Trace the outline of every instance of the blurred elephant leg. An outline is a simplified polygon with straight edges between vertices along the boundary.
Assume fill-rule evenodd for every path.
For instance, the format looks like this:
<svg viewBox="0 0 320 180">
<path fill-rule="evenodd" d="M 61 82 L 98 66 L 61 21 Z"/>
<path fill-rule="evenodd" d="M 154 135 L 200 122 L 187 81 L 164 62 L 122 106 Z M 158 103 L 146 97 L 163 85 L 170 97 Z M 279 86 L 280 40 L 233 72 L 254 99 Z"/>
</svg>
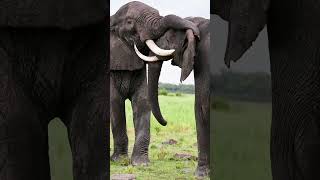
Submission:
<svg viewBox="0 0 320 180">
<path fill-rule="evenodd" d="M 114 151 L 112 157 L 111 155 L 111 160 L 116 161 L 120 159 L 122 158 L 120 157 L 127 157 L 128 155 L 128 139 L 126 125 L 125 104 L 125 98 L 121 96 L 121 95 L 116 87 L 114 83 L 116 81 L 120 79 L 115 79 L 115 75 L 120 75 L 118 74 L 113 74 L 111 71 L 111 78 L 110 82 L 111 86 L 110 92 L 111 94 L 110 98 L 111 106 L 110 104 L 112 135 L 113 133 L 114 145 Z"/>
<path fill-rule="evenodd" d="M 27 77 L 35 72 L 27 69 L 32 67 L 30 58 L 25 61 L 9 57 L 5 50 L 1 46 L 8 43 L 3 41 L 8 38 L 7 33 L 3 34 L 0 29 L 0 110 L 0 180 L 50 180 L 50 171 L 48 151 L 48 147 L 47 122 L 49 121 L 49 117 L 44 114 L 41 107 L 34 103 L 30 94 L 30 93 L 23 88 L 22 83 L 16 80 L 19 73 L 17 73 L 19 67 L 25 67 L 23 74 Z M 25 78 L 24 83 L 29 83 L 29 78 Z"/>
<path fill-rule="evenodd" d="M 210 150 L 210 93 L 210 87 L 209 70 L 204 70 L 208 67 L 202 66 L 201 65 L 204 62 L 196 61 L 194 72 L 195 76 L 195 105 L 196 127 L 197 131 L 198 153 L 198 165 L 197 169 L 195 173 L 196 176 L 207 176 L 209 172 Z"/>
<path fill-rule="evenodd" d="M 64 74 L 63 93 L 63 105 L 61 118 L 67 126 L 73 161 L 73 179 L 78 180 L 100 180 L 109 178 L 109 165 L 108 160 L 109 154 L 108 149 L 109 139 L 106 137 L 109 132 L 109 126 L 108 121 L 110 117 L 108 113 L 109 101 L 109 77 L 106 53 L 108 39 L 107 41 L 106 30 L 102 24 L 97 26 L 92 26 L 76 29 L 73 32 L 74 40 L 71 47 L 73 48 L 66 64 L 66 69 Z"/>
<path fill-rule="evenodd" d="M 138 85 L 135 90 L 131 100 L 133 109 L 133 116 L 135 132 L 135 142 L 132 155 L 132 165 L 145 165 L 149 164 L 148 151 L 150 140 L 150 124 L 151 108 L 148 102 L 147 89 L 146 70 L 144 69 L 139 71 L 137 77 L 136 75 L 135 84 Z"/>
<path fill-rule="evenodd" d="M 320 159 L 320 122 L 319 104 L 312 107 L 313 105 L 309 103 L 312 97 L 308 98 L 298 102 L 292 98 L 289 98 L 288 95 L 282 95 L 276 94 L 273 105 L 273 117 L 271 133 L 271 156 L 272 172 L 274 180 L 285 180 L 316 179 L 320 179 L 320 173 L 319 171 L 320 167 L 319 163 Z"/>
<path fill-rule="evenodd" d="M 320 67 L 314 68 L 317 71 L 309 70 L 305 65 L 300 65 L 306 75 L 300 77 L 307 78 L 298 80 L 297 76 L 292 76 L 293 73 L 288 74 L 280 68 L 276 69 L 279 72 L 274 72 L 274 74 L 280 73 L 285 75 L 286 78 L 290 75 L 295 79 L 293 84 L 300 84 L 294 88 L 290 86 L 285 87 L 286 81 L 292 83 L 288 79 L 278 78 L 282 76 L 277 76 L 273 80 L 273 93 L 272 106 L 273 112 L 271 131 L 271 156 L 272 174 L 274 180 L 297 180 L 320 179 L 320 167 L 319 163 L 320 159 L 320 107 L 319 94 L 320 90 L 319 85 L 319 79 L 320 77 L 318 69 Z M 314 84 L 309 86 L 305 84 Z"/>
<path fill-rule="evenodd" d="M 107 113 L 106 108 L 108 108 L 108 101 L 106 96 L 107 92 L 106 85 L 102 84 L 93 88 L 89 92 L 84 93 L 73 102 L 72 101 L 73 106 L 66 117 L 66 122 L 68 129 L 69 139 L 73 156 L 73 167 L 74 179 L 81 180 L 98 180 L 106 178 L 108 177 L 107 162 L 108 155 L 107 148 L 108 140 L 106 137 L 108 127 L 107 120 Z"/>
</svg>

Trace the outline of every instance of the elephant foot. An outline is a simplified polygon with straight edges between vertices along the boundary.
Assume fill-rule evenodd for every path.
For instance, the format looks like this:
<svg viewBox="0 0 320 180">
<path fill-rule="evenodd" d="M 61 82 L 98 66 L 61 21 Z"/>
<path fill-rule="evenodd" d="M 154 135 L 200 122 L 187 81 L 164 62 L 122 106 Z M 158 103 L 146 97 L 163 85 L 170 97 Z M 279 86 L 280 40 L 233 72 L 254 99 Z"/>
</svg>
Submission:
<svg viewBox="0 0 320 180">
<path fill-rule="evenodd" d="M 207 165 L 203 165 L 205 166 L 198 166 L 195 172 L 195 176 L 198 177 L 204 177 L 209 176 L 209 166 Z"/>
<path fill-rule="evenodd" d="M 133 156 L 132 159 L 132 165 L 135 166 L 148 166 L 148 165 L 150 161 L 147 155 L 143 155 L 141 156 Z"/>
<path fill-rule="evenodd" d="M 111 157 L 111 161 L 118 162 L 125 161 L 129 159 L 128 156 L 128 154 L 126 153 L 113 153 L 113 155 Z"/>
</svg>

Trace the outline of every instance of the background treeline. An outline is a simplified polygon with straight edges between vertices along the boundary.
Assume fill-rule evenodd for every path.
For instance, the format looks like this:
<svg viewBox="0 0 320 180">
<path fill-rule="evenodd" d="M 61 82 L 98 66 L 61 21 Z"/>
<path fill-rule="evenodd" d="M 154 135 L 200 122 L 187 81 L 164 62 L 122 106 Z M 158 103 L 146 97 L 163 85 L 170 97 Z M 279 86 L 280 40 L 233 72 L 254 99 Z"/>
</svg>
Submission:
<svg viewBox="0 0 320 180">
<path fill-rule="evenodd" d="M 180 84 L 178 85 L 166 83 L 159 83 L 159 88 L 162 92 L 166 91 L 172 93 L 179 93 L 190 94 L 194 94 L 194 85 L 188 85 Z"/>
<path fill-rule="evenodd" d="M 221 97 L 227 99 L 248 101 L 267 102 L 271 102 L 271 74 L 264 72 L 249 72 L 251 73 L 243 72 L 238 72 L 222 69 L 220 73 L 214 74 L 211 78 L 211 87 L 213 90 L 215 96 Z M 166 95 L 167 93 L 171 93 L 178 94 L 176 93 L 190 94 L 194 94 L 194 85 L 189 85 L 179 84 L 179 85 L 164 83 L 159 83 L 159 95 Z"/>
<path fill-rule="evenodd" d="M 219 74 L 215 74 L 211 77 L 212 87 L 215 96 L 223 97 L 229 99 L 241 100 L 250 101 L 260 101 L 267 102 L 271 101 L 271 74 L 264 72 L 252 72 L 248 73 L 240 72 L 236 72 L 223 69 Z"/>
</svg>

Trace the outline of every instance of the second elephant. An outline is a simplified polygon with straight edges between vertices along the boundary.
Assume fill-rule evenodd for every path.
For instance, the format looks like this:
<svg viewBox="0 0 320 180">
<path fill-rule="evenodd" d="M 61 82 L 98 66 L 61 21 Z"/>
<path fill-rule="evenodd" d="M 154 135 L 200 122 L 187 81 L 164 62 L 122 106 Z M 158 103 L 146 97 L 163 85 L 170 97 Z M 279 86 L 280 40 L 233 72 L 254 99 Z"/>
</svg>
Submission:
<svg viewBox="0 0 320 180">
<path fill-rule="evenodd" d="M 152 111 L 156 119 L 160 122 L 165 122 L 159 107 L 158 96 L 158 83 L 163 60 L 169 60 L 173 57 L 172 64 L 181 68 L 181 74 L 180 81 L 184 80 L 188 77 L 192 70 L 194 70 L 195 88 L 195 112 L 198 147 L 198 166 L 195 174 L 198 176 L 207 176 L 209 172 L 210 136 L 209 137 L 210 130 L 209 121 L 210 117 L 210 83 L 209 60 L 210 37 L 210 33 L 208 28 L 210 20 L 198 17 L 184 19 L 196 25 L 200 31 L 201 40 L 199 42 L 190 29 L 186 31 L 169 29 L 156 43 L 159 47 L 167 49 L 171 48 L 176 50 L 173 56 L 169 57 L 165 57 L 155 56 L 143 57 L 142 52 L 140 55 L 145 60 L 152 59 L 157 62 L 149 63 L 148 81 L 149 95 Z"/>
</svg>

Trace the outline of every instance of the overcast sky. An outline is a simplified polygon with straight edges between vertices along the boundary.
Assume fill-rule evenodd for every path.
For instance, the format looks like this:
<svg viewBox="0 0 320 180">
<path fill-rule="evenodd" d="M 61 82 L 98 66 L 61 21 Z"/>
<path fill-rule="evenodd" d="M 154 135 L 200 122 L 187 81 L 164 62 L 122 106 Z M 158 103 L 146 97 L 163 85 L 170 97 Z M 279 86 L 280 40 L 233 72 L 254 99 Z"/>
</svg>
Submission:
<svg viewBox="0 0 320 180">
<path fill-rule="evenodd" d="M 210 0 L 187 0 L 189 1 L 183 0 L 140 0 L 140 1 L 153 7 L 159 11 L 160 15 L 174 14 L 181 17 L 198 16 L 210 19 Z M 180 75 L 181 71 L 180 68 L 171 65 L 171 62 L 165 62 L 162 68 L 160 79 L 160 82 L 172 83 L 176 84 L 180 84 Z M 112 15 L 123 5 L 133 0 L 111 0 L 110 3 L 111 8 L 110 9 L 110 15 Z M 181 83 L 186 84 L 194 84 L 193 72 L 191 73 L 187 79 Z"/>
</svg>

